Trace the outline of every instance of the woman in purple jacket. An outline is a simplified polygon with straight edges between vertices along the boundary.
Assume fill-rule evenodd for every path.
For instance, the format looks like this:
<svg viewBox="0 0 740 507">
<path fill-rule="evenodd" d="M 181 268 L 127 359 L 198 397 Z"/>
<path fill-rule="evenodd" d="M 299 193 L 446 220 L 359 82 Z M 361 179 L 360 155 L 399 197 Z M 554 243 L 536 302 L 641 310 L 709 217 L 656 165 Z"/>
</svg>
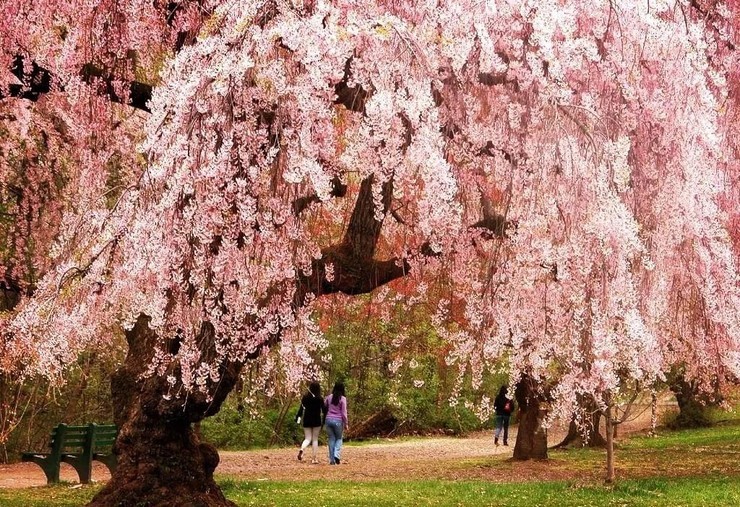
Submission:
<svg viewBox="0 0 740 507">
<path fill-rule="evenodd" d="M 345 395 L 345 389 L 343 383 L 337 382 L 334 386 L 332 394 L 326 397 L 325 402 L 327 408 L 326 425 L 328 436 L 329 458 L 330 465 L 340 465 L 343 431 L 349 429 L 347 413 L 347 401 Z"/>
</svg>

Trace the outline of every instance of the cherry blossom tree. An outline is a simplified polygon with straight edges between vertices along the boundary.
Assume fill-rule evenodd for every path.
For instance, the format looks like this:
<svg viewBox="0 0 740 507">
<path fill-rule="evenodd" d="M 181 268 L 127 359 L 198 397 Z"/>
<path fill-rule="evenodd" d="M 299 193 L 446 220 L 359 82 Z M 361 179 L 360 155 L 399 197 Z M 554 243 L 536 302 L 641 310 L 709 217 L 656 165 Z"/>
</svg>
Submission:
<svg viewBox="0 0 740 507">
<path fill-rule="evenodd" d="M 46 273 L 3 321 L 3 367 L 62 379 L 65 367 L 85 348 L 104 345 L 116 326 L 125 329 L 129 355 L 112 380 L 119 461 L 117 472 L 91 505 L 230 505 L 212 479 L 219 455 L 192 431 L 192 424 L 217 411 L 247 362 L 276 346 L 289 375 L 297 379 L 311 370 L 310 355 L 324 343 L 311 311 L 327 295 L 368 293 L 389 283 L 407 284 L 408 305 L 423 301 L 436 307 L 433 322 L 450 347 L 448 360 L 478 383 L 484 367 L 506 358 L 527 426 L 543 425 L 558 415 L 569 417 L 579 397 L 589 396 L 607 415 L 624 385 L 649 385 L 676 363 L 688 364 L 687 376 L 705 380 L 740 376 L 740 300 L 737 265 L 735 140 L 737 94 L 730 84 L 737 73 L 738 2 L 562 0 L 414 1 L 229 0 L 66 3 L 48 0 L 31 4 L 1 1 L 0 60 L 3 107 L 21 121 L 1 149 L 29 149 L 33 136 L 53 136 L 44 158 L 63 167 L 65 195 L 55 200 L 54 227 L 38 226 L 37 269 Z M 50 178 L 28 152 L 28 178 Z M 22 267 L 6 264 L 4 280 L 19 279 Z M 429 280 L 446 283 L 450 291 L 429 291 Z M 548 412 L 540 405 L 542 385 L 547 385 Z M 7 185 L 9 169 L 3 164 L 0 185 Z"/>
</svg>

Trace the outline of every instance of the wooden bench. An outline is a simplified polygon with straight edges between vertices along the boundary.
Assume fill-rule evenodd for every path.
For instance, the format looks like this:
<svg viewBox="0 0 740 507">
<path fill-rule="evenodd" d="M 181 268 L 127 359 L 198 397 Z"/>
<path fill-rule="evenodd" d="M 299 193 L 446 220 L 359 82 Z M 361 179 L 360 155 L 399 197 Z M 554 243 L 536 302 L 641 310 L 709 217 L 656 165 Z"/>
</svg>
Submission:
<svg viewBox="0 0 740 507">
<path fill-rule="evenodd" d="M 91 479 L 93 460 L 99 461 L 105 464 L 113 474 L 116 466 L 116 457 L 111 450 L 117 434 L 117 429 L 115 425 L 100 425 L 92 423 L 87 425 L 74 426 L 65 424 L 60 424 L 51 431 L 50 452 L 42 453 L 24 452 L 21 459 L 25 462 L 33 462 L 39 465 L 45 473 L 48 483 L 59 483 L 60 463 L 64 462 L 73 466 L 77 472 L 81 483 L 89 483 Z"/>
</svg>

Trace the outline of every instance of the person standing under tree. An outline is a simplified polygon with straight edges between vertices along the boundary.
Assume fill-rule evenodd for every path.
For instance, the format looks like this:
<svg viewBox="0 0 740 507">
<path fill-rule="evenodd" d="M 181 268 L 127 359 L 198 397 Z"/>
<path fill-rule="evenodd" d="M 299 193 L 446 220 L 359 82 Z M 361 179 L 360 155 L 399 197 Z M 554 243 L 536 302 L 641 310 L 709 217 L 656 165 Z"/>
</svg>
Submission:
<svg viewBox="0 0 740 507">
<path fill-rule="evenodd" d="M 503 445 L 508 447 L 508 433 L 510 417 L 514 409 L 514 402 L 506 396 L 508 389 L 507 385 L 502 385 L 494 402 L 494 408 L 496 416 L 495 427 L 495 435 L 494 442 L 497 447 L 499 444 L 499 438 L 503 428 Z"/>
<path fill-rule="evenodd" d="M 329 456 L 330 465 L 339 465 L 341 461 L 341 450 L 343 442 L 343 431 L 349 430 L 347 411 L 347 401 L 345 395 L 345 389 L 343 383 L 337 382 L 334 386 L 332 394 L 326 397 L 325 403 L 327 407 L 326 426 L 328 436 Z"/>
<path fill-rule="evenodd" d="M 298 460 L 302 460 L 304 450 L 311 444 L 313 452 L 312 464 L 317 464 L 318 440 L 320 430 L 323 425 L 323 420 L 326 415 L 326 407 L 321 396 L 321 389 L 319 383 L 315 382 L 310 382 L 308 393 L 306 393 L 302 398 L 300 407 L 296 416 L 296 423 L 300 424 L 302 419 L 305 438 L 297 456 Z"/>
</svg>

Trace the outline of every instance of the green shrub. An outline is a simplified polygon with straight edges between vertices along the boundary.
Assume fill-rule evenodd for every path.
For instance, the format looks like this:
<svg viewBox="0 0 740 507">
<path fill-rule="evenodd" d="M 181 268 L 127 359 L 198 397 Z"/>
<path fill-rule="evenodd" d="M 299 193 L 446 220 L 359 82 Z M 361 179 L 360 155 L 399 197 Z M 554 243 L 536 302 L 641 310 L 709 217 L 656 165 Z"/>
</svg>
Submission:
<svg viewBox="0 0 740 507">
<path fill-rule="evenodd" d="M 201 433 L 205 439 L 220 449 L 227 450 L 240 450 L 256 448 L 264 448 L 272 446 L 285 446 L 294 445 L 303 440 L 303 430 L 293 421 L 298 408 L 297 404 L 288 411 L 286 416 L 281 423 L 280 417 L 281 409 L 273 407 L 268 407 L 255 416 L 250 416 L 246 409 L 239 409 L 238 404 L 229 399 L 215 416 L 208 418 L 201 423 Z"/>
</svg>

